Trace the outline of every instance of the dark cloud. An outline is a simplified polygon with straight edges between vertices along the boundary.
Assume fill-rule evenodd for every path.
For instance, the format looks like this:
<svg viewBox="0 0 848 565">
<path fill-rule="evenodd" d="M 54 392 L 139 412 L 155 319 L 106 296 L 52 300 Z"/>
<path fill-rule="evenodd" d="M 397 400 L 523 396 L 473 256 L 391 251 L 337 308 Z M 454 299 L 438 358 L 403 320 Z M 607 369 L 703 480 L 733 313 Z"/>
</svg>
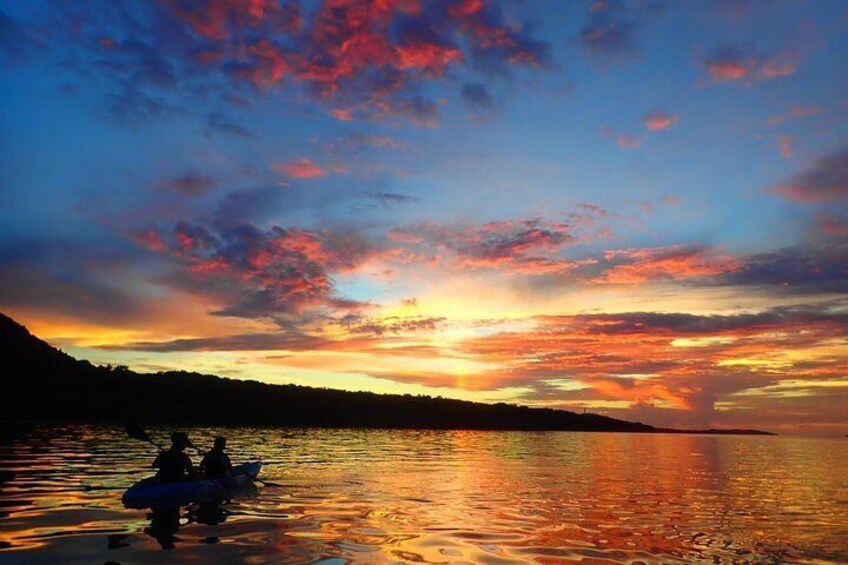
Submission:
<svg viewBox="0 0 848 565">
<path fill-rule="evenodd" d="M 396 316 L 385 318 L 378 318 L 370 317 L 360 312 L 352 312 L 338 319 L 334 322 L 351 334 L 376 336 L 391 335 L 402 335 L 436 331 L 446 323 L 446 319 L 442 317 L 425 317 L 421 316 L 409 317 L 400 317 Z"/>
<path fill-rule="evenodd" d="M 795 175 L 786 182 L 773 187 L 772 190 L 792 200 L 803 202 L 829 202 L 845 200 L 848 196 L 848 148 L 842 148 L 818 159 L 813 167 Z"/>
<path fill-rule="evenodd" d="M 723 315 L 700 315 L 680 313 L 634 312 L 630 313 L 540 317 L 548 328 L 582 332 L 591 335 L 605 335 L 609 336 L 637 334 L 685 336 L 696 336 L 729 333 L 734 335 L 760 333 L 792 327 L 795 323 L 807 327 L 819 325 L 830 327 L 835 335 L 848 335 L 848 312 L 840 310 L 840 306 L 837 302 L 829 309 L 820 305 L 805 305 L 775 308 L 758 313 Z"/>
<path fill-rule="evenodd" d="M 254 333 L 215 337 L 182 339 L 159 342 L 136 342 L 114 346 L 104 346 L 103 349 L 161 352 L 197 351 L 267 351 L 274 350 L 307 351 L 325 349 L 330 341 L 325 338 L 294 333 L 290 334 L 282 331 L 271 333 Z"/>
<path fill-rule="evenodd" d="M 744 286 L 756 286 L 775 289 L 785 292 L 808 294 L 827 293 L 831 292 L 840 293 L 848 292 L 848 242 L 836 240 L 836 242 L 804 246 L 787 247 L 771 252 L 752 255 L 741 260 L 737 268 L 717 278 L 714 283 Z"/>
<path fill-rule="evenodd" d="M 382 191 L 370 191 L 365 193 L 366 196 L 383 204 L 403 204 L 418 201 L 419 198 L 408 195 L 399 193 Z"/>
<path fill-rule="evenodd" d="M 253 133 L 241 124 L 229 119 L 222 112 L 210 112 L 206 117 L 205 125 L 207 134 L 218 133 L 235 136 L 247 139 L 252 139 L 255 137 Z"/>
<path fill-rule="evenodd" d="M 136 127 L 152 121 L 184 114 L 186 111 L 184 107 L 172 103 L 162 96 L 148 94 L 144 91 L 133 88 L 123 88 L 107 95 L 104 105 L 97 109 L 97 113 L 105 120 L 127 126 Z"/>
<path fill-rule="evenodd" d="M 479 83 L 464 84 L 461 91 L 461 95 L 466 104 L 469 106 L 476 116 L 481 117 L 489 117 L 493 112 L 495 107 L 494 100 L 485 84 Z"/>
<path fill-rule="evenodd" d="M 632 57 L 637 54 L 636 35 L 649 19 L 664 12 L 664 5 L 657 2 L 633 2 L 625 0 L 600 0 L 593 3 L 588 10 L 587 21 L 580 31 L 580 42 L 582 47 L 599 61 L 606 63 Z"/>
<path fill-rule="evenodd" d="M 300 205 L 296 201 L 299 196 L 299 192 L 284 193 L 279 187 L 269 186 L 260 186 L 232 191 L 226 194 L 215 209 L 215 224 L 222 226 L 233 226 L 245 223 L 260 223 L 275 216 L 278 211 L 284 206 L 296 207 Z"/>
<path fill-rule="evenodd" d="M 16 238 L 9 235 L 0 245 L 0 309 L 10 308 L 44 312 L 102 323 L 115 323 L 134 318 L 141 319 L 147 312 L 145 298 L 134 291 L 130 265 L 137 260 L 132 248 L 127 249 L 125 242 L 108 239 L 96 247 L 85 241 L 74 242 L 44 238 Z"/>
<path fill-rule="evenodd" d="M 186 196 L 202 196 L 207 194 L 220 184 L 216 178 L 196 173 L 191 172 L 184 175 L 163 180 L 156 184 L 157 188 L 164 189 L 176 192 Z"/>
<path fill-rule="evenodd" d="M 30 35 L 24 25 L 20 23 L 4 12 L 0 10 L 0 57 L 0 61 L 10 64 L 18 63 L 26 58 L 32 45 Z"/>
</svg>

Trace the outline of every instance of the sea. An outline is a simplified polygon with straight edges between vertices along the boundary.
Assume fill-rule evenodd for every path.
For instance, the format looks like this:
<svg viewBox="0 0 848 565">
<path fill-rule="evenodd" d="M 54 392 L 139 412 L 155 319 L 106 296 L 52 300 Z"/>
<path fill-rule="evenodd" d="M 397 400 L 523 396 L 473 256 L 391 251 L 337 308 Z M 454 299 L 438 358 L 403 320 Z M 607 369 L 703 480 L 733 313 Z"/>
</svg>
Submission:
<svg viewBox="0 0 848 565">
<path fill-rule="evenodd" d="M 274 484 L 244 489 L 222 503 L 156 510 L 123 508 L 120 496 L 135 482 L 150 475 L 155 447 L 127 437 L 122 428 L 99 426 L 38 426 L 5 431 L 0 437 L 0 564 L 110 564 L 182 563 L 445 564 L 807 564 L 848 563 L 848 439 L 619 433 L 211 428 L 185 428 L 198 446 L 208 447 L 216 435 L 226 435 L 234 462 L 262 460 L 262 478 Z M 149 428 L 150 436 L 165 444 L 171 428 Z"/>
</svg>

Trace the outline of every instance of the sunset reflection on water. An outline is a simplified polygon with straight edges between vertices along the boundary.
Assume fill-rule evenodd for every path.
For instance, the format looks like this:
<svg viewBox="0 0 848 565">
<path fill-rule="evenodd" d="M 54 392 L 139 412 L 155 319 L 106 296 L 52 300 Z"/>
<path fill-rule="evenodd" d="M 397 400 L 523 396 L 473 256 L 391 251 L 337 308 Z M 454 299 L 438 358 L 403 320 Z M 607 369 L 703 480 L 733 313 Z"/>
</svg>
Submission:
<svg viewBox="0 0 848 565">
<path fill-rule="evenodd" d="M 0 447 L 0 563 L 118 563 L 161 562 L 165 550 L 168 562 L 343 563 L 836 563 L 848 561 L 848 443 L 835 439 L 540 432 L 477 432 L 226 429 L 234 461 L 257 457 L 265 462 L 262 477 L 283 487 L 259 487 L 220 507 L 181 509 L 179 516 L 152 516 L 149 512 L 123 509 L 120 500 L 123 489 L 150 473 L 151 450 L 110 427 L 35 428 L 6 438 Z M 205 447 L 219 430 L 191 429 L 196 443 Z M 164 438 L 165 429 L 152 432 Z"/>
</svg>

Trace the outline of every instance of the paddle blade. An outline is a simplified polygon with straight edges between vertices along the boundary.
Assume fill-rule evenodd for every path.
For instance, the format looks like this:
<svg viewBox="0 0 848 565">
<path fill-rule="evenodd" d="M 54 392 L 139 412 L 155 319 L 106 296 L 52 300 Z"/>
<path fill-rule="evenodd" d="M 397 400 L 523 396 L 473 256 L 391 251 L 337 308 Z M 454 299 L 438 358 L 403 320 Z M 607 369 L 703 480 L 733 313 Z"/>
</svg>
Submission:
<svg viewBox="0 0 848 565">
<path fill-rule="evenodd" d="M 150 443 L 152 443 L 152 440 L 145 430 L 135 423 L 130 422 L 126 424 L 125 429 L 127 435 L 131 438 Z"/>
</svg>

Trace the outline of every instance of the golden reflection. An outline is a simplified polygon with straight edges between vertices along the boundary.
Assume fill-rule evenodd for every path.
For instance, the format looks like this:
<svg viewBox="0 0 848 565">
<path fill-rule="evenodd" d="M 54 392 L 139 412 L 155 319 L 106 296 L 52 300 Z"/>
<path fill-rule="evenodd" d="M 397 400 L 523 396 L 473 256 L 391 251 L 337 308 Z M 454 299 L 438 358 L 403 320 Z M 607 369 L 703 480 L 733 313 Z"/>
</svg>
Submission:
<svg viewBox="0 0 848 565">
<path fill-rule="evenodd" d="M 119 502 L 123 489 L 146 473 L 152 455 L 146 447 L 127 443 L 118 429 L 70 428 L 37 430 L 0 445 L 2 521 L 0 532 L 0 562 L 59 562 L 71 554 L 86 562 L 152 561 L 166 547 L 168 562 L 335 563 L 596 563 L 809 563 L 808 557 L 834 563 L 847 558 L 842 536 L 847 517 L 848 483 L 844 474 L 848 453 L 844 442 L 809 439 L 650 434 L 529 432 L 305 430 L 226 429 L 235 460 L 259 458 L 267 462 L 262 476 L 284 487 L 258 488 L 216 508 L 191 507 L 166 513 L 125 510 Z M 191 429 L 194 442 L 205 447 L 221 430 Z"/>
</svg>

